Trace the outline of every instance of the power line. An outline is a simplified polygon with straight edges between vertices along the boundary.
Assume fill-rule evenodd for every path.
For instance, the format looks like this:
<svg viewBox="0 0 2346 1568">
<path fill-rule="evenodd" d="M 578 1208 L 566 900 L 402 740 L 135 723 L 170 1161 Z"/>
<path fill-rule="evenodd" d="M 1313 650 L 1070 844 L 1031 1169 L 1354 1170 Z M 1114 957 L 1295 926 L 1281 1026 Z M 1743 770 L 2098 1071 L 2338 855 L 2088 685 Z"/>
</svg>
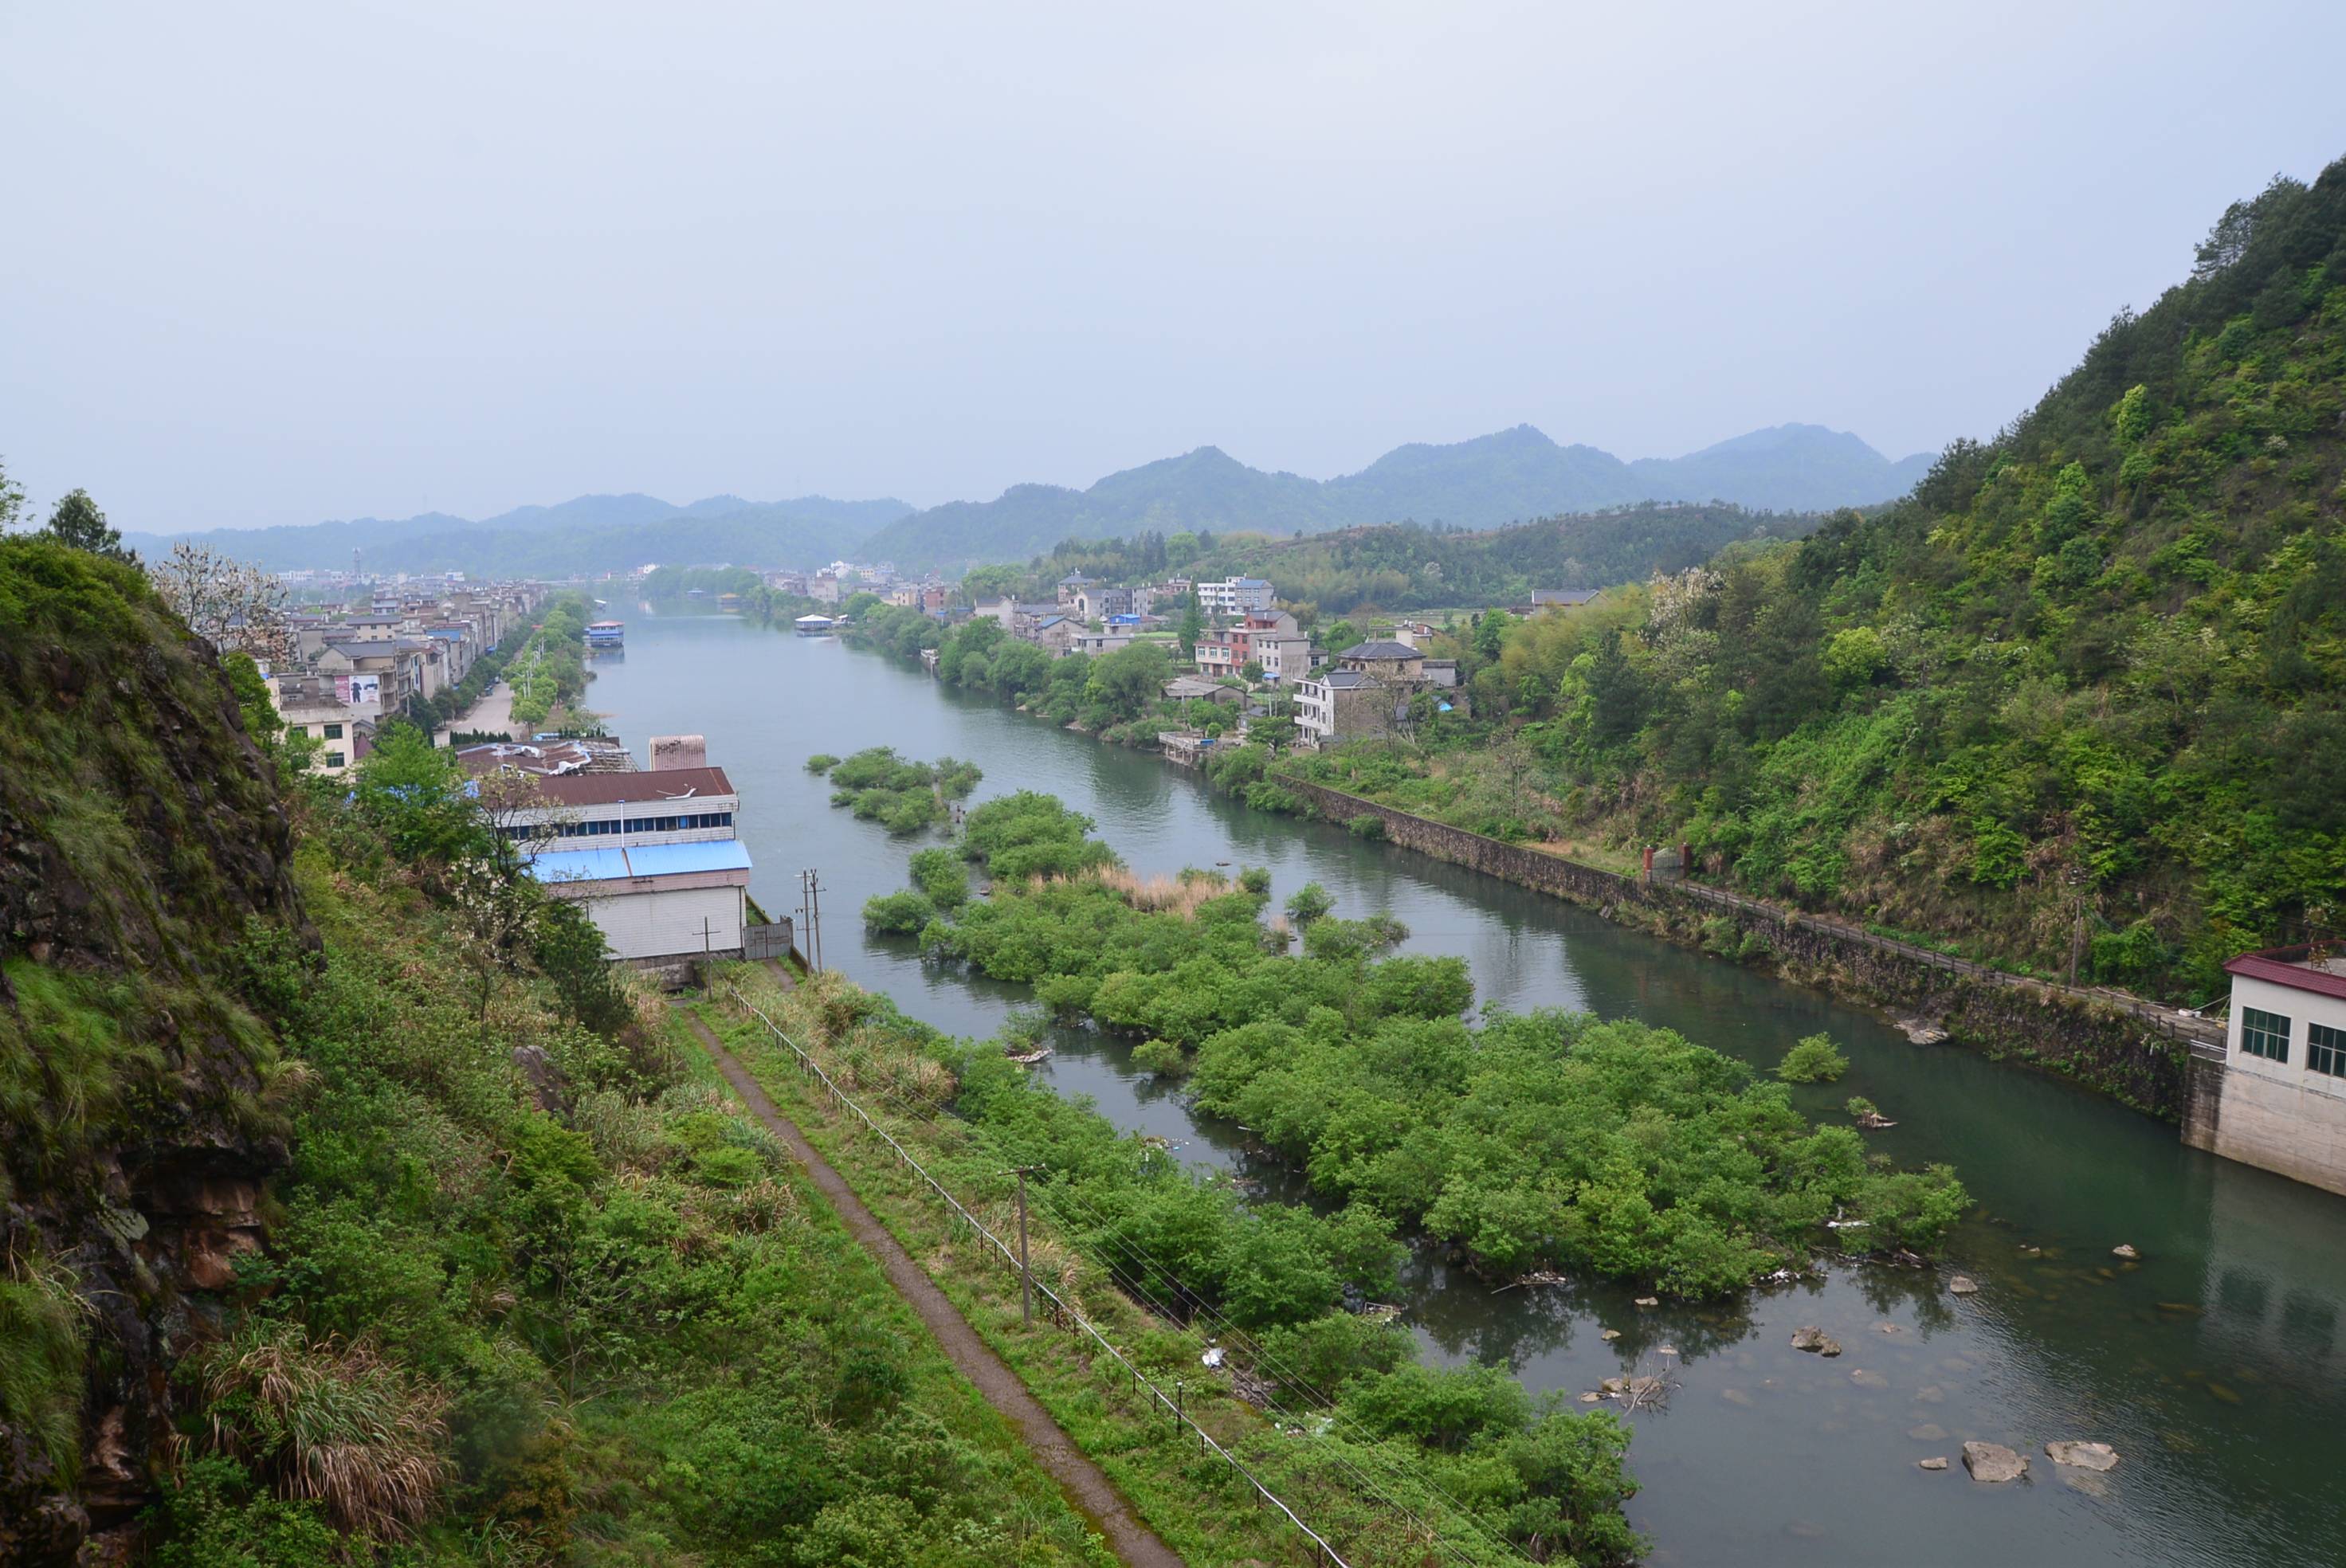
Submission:
<svg viewBox="0 0 2346 1568">
<path fill-rule="evenodd" d="M 1146 1388 L 1152 1398 L 1174 1413 L 1177 1423 L 1196 1431 L 1203 1449 L 1222 1458 L 1257 1493 L 1313 1543 L 1314 1548 L 1337 1568 L 1351 1568 L 1333 1546 L 1255 1475 L 1227 1448 L 1188 1416 L 1088 1320 L 1047 1285 L 1040 1288 L 1055 1309 L 1055 1320 L 1074 1327 L 1132 1375 L 1136 1390 Z M 1009 1249 L 882 1126 L 840 1088 L 829 1074 L 768 1016 L 731 987 L 732 996 L 780 1039 L 842 1105 L 852 1111 L 926 1183 L 934 1194 L 1007 1260 Z"/>
<path fill-rule="evenodd" d="M 1175 1331 L 1210 1346 L 1196 1321 L 1202 1315 L 1258 1367 L 1270 1369 L 1274 1386 L 1299 1392 L 1314 1412 L 1327 1417 L 1332 1429 L 1374 1455 L 1376 1440 L 1341 1416 L 1331 1397 L 1238 1327 L 1199 1290 L 1190 1286 L 1138 1244 L 1120 1233 L 1132 1222 L 1109 1218 L 1065 1183 L 1046 1184 L 1036 1191 L 1036 1203 L 1072 1237 L 1092 1232 L 1096 1246 L 1115 1248 L 1108 1257 L 1096 1257 L 1119 1288 L 1138 1297 L 1145 1307 L 1168 1320 Z M 988 1131 L 948 1105 L 883 1084 L 864 1085 L 903 1106 L 916 1124 L 941 1129 L 947 1121 L 974 1139 L 989 1157 L 1008 1161 L 1018 1158 L 990 1138 Z M 1530 1561 L 1519 1546 L 1494 1535 L 1456 1499 L 1429 1477 L 1413 1473 L 1405 1479 L 1426 1488 L 1455 1512 L 1455 1522 L 1483 1544 L 1512 1557 Z M 1433 1536 L 1437 1548 L 1454 1556 L 1457 1550 L 1403 1502 L 1387 1493 L 1346 1454 L 1326 1455 L 1366 1492 Z M 1302 1428 L 1306 1415 L 1267 1394 L 1271 1411 Z M 1186 1314 L 1148 1287 L 1151 1278 L 1169 1283 L 1177 1300 L 1187 1306 Z"/>
</svg>

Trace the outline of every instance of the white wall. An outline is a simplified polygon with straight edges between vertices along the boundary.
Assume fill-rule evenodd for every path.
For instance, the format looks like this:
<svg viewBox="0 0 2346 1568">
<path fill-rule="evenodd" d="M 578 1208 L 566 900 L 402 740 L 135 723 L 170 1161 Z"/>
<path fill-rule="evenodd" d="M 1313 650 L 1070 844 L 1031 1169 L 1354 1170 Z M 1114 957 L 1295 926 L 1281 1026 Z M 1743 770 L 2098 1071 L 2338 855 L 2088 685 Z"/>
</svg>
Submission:
<svg viewBox="0 0 2346 1568">
<path fill-rule="evenodd" d="M 704 951 L 703 919 L 709 921 L 708 951 L 739 950 L 744 921 L 743 890 L 736 886 L 621 894 L 592 900 L 590 913 L 617 958 L 630 959 L 699 953 Z"/>
<path fill-rule="evenodd" d="M 2228 1032 L 2228 1054 L 2218 1120 L 2209 1147 L 2218 1154 L 2339 1193 L 2346 1193 L 2346 1080 L 2315 1072 L 2308 1065 L 2310 1021 L 2346 1030 L 2346 1000 L 2235 975 Z M 2251 1007 L 2290 1019 L 2289 1059 L 2283 1064 L 2247 1054 L 2240 1049 L 2244 1009 Z"/>
</svg>

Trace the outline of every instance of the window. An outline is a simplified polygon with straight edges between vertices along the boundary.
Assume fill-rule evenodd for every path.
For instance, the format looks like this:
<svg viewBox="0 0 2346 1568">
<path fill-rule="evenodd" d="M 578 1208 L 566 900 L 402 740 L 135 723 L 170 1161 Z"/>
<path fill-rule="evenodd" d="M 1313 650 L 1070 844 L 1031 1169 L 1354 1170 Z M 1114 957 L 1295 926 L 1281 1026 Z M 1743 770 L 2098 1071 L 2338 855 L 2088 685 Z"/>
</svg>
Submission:
<svg viewBox="0 0 2346 1568">
<path fill-rule="evenodd" d="M 2287 1017 L 2251 1007 L 2242 1009 L 2241 1049 L 2244 1054 L 2266 1058 L 2280 1064 L 2288 1061 L 2291 1021 Z"/>
<path fill-rule="evenodd" d="M 328 769 L 338 769 L 343 767 L 345 759 L 344 753 L 338 751 L 331 751 L 326 754 L 325 762 Z"/>
<path fill-rule="evenodd" d="M 323 739 L 341 739 L 344 738 L 344 727 L 342 723 L 335 722 L 323 725 Z"/>
<path fill-rule="evenodd" d="M 2335 1077 L 2346 1077 L 2346 1030 L 2309 1023 L 2308 1066 L 2314 1072 Z"/>
</svg>

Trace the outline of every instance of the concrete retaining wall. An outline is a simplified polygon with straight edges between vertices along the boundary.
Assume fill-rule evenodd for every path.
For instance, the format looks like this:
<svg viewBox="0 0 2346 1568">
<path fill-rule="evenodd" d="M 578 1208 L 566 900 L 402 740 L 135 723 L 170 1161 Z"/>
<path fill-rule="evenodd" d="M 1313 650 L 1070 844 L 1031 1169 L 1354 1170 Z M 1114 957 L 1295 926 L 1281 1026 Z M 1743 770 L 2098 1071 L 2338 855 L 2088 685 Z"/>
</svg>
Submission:
<svg viewBox="0 0 2346 1568">
<path fill-rule="evenodd" d="M 1378 819 L 1391 842 L 1593 908 L 1605 917 L 1740 962 L 1764 963 L 1786 976 L 1945 1029 L 1951 1038 L 1998 1058 L 2018 1058 L 2068 1076 L 2162 1119 L 2179 1122 L 2187 1110 L 2188 1048 L 2135 1013 L 2071 993 L 1698 884 L 1648 883 L 1443 824 L 1310 781 L 1278 775 L 1277 781 L 1330 820 L 1345 824 L 1365 814 Z"/>
</svg>

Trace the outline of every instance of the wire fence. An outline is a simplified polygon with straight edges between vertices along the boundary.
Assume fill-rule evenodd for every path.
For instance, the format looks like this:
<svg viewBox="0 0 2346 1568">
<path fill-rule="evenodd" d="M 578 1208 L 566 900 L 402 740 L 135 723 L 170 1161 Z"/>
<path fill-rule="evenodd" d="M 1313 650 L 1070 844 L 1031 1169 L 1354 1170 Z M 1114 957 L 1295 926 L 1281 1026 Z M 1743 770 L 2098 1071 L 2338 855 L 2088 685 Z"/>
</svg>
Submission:
<svg viewBox="0 0 2346 1568">
<path fill-rule="evenodd" d="M 1271 1507 L 1312 1544 L 1315 1560 L 1340 1568 L 1352 1568 L 1346 1559 L 1231 1451 L 1188 1414 L 1181 1399 L 1164 1390 L 1106 1338 L 1091 1321 L 1044 1279 L 1030 1279 L 1031 1289 L 1047 1304 L 1048 1315 L 1057 1327 L 1087 1339 L 1129 1377 L 1135 1393 L 1146 1395 L 1153 1409 L 1161 1409 L 1175 1429 L 1195 1433 L 1201 1451 L 1219 1458 L 1253 1490 L 1259 1504 Z M 1015 1250 L 984 1224 L 909 1151 L 833 1080 L 821 1064 L 735 986 L 728 986 L 733 1000 L 790 1050 L 803 1076 L 819 1084 L 835 1102 L 888 1145 L 943 1204 L 1014 1272 L 1023 1272 Z"/>
<path fill-rule="evenodd" d="M 1300 1429 L 1318 1420 L 1327 1431 L 1356 1438 L 1365 1446 L 1351 1455 L 1339 1451 L 1326 1456 L 1348 1481 L 1420 1533 L 1427 1548 L 1450 1562 L 1468 1565 L 1491 1560 L 1532 1561 L 1519 1545 L 1493 1534 L 1460 1500 L 1426 1475 L 1370 1474 L 1378 1452 L 1373 1437 L 1352 1429 L 1331 1396 L 1236 1324 L 1165 1264 L 1123 1233 L 1128 1222 L 1113 1219 L 1062 1185 L 1044 1181 L 1027 1190 L 1032 1207 L 1055 1222 L 1066 1237 L 1082 1237 L 1094 1263 L 1104 1268 L 1122 1291 L 1157 1315 L 1173 1331 L 1195 1338 L 1204 1351 L 1224 1342 L 1245 1354 L 1260 1383 L 1243 1396 L 1248 1402 Z M 937 1135 L 964 1137 L 1005 1169 L 1016 1166 L 1025 1156 L 1001 1147 L 989 1133 L 944 1102 L 886 1083 L 857 1084 L 892 1103 L 913 1123 Z M 1389 1488 L 1393 1485 L 1424 1487 L 1452 1511 L 1445 1528 L 1437 1526 Z M 1485 1554 L 1479 1556 L 1452 1533 L 1461 1532 Z M 1282 1393 L 1302 1404 L 1299 1410 Z"/>
</svg>

